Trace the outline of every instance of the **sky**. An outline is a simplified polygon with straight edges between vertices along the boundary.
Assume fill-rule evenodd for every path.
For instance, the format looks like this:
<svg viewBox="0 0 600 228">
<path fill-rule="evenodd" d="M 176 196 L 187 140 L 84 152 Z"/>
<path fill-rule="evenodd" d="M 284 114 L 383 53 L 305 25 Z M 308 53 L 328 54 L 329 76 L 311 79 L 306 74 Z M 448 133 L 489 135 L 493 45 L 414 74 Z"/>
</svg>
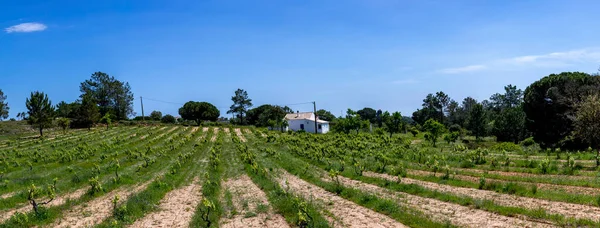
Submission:
<svg viewBox="0 0 600 228">
<path fill-rule="evenodd" d="M 97 71 L 105 72 L 119 80 L 129 82 L 136 98 L 134 102 L 135 112 L 141 116 L 140 97 L 144 97 L 144 110 L 146 115 L 153 110 L 175 115 L 182 104 L 190 100 L 210 102 L 219 108 L 222 116 L 226 116 L 234 91 L 239 88 L 246 90 L 255 107 L 264 104 L 286 105 L 316 101 L 317 109 L 326 109 L 337 115 L 348 109 L 372 108 L 399 112 L 408 117 L 420 106 L 426 94 L 443 91 L 458 102 L 469 95 L 480 101 L 502 91 L 505 85 L 512 84 L 524 89 L 533 82 L 549 74 L 567 71 L 597 72 L 600 65 L 600 22 L 597 18 L 600 1 L 570 0 L 509 1 L 503 0 L 413 0 L 403 1 L 381 0 L 258 0 L 252 1 L 238 0 L 127 0 L 82 1 L 78 0 L 38 0 L 18 1 L 0 0 L 0 89 L 7 95 L 11 117 L 25 110 L 25 100 L 33 90 L 46 92 L 53 103 L 75 101 L 80 94 L 79 85 Z M 312 104 L 290 105 L 293 110 L 312 111 Z"/>
</svg>

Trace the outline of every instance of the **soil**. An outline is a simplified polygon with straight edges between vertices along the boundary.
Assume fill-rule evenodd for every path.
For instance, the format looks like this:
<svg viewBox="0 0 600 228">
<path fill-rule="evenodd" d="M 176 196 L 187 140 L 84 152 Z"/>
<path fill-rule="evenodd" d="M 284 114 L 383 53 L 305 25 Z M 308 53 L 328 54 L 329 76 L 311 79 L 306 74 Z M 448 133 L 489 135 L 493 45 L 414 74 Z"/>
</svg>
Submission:
<svg viewBox="0 0 600 228">
<path fill-rule="evenodd" d="M 539 199 L 511 195 L 499 193 L 492 191 L 461 187 L 457 187 L 412 179 L 408 178 L 402 178 L 401 182 L 408 184 L 415 184 L 432 190 L 470 197 L 475 199 L 490 200 L 499 205 L 524 208 L 535 210 L 541 208 L 552 214 L 560 214 L 569 217 L 583 219 L 600 220 L 600 208 L 591 206 L 561 202 L 557 202 Z M 363 175 L 368 176 L 381 178 L 393 181 L 398 181 L 397 177 L 396 177 L 385 174 L 366 172 Z"/>
<path fill-rule="evenodd" d="M 135 222 L 131 227 L 137 228 L 148 227 L 188 227 L 191 220 L 194 214 L 196 207 L 200 201 L 202 196 L 201 191 L 201 186 L 197 184 L 198 180 L 194 180 L 193 184 L 168 192 L 159 204 L 159 210 L 151 213 L 147 215 L 143 218 Z"/>
<path fill-rule="evenodd" d="M 48 207 L 59 206 L 65 203 L 70 199 L 72 200 L 80 198 L 81 196 L 87 192 L 89 188 L 83 188 L 67 194 L 62 196 L 56 196 L 54 200 L 43 206 Z M 18 212 L 21 213 L 26 213 L 34 209 L 32 207 L 27 201 L 27 204 L 22 205 L 17 208 L 12 209 L 5 211 L 0 212 L 0 222 L 3 222 L 11 218 L 14 214 Z"/>
<path fill-rule="evenodd" d="M 213 142 L 215 142 L 218 135 L 219 128 L 213 128 L 213 135 L 210 141 Z"/>
<path fill-rule="evenodd" d="M 234 130 L 237 136 L 242 142 L 246 142 L 246 140 L 241 131 L 239 128 L 235 128 Z"/>
<path fill-rule="evenodd" d="M 370 192 L 381 197 L 397 201 L 399 204 L 416 209 L 435 220 L 443 223 L 448 221 L 456 226 L 465 227 L 555 227 L 545 222 L 536 222 L 510 217 L 500 215 L 486 211 L 450 203 L 428 198 L 421 197 L 399 192 L 392 192 L 386 189 L 373 185 L 339 176 L 339 180 L 342 185 L 359 189 L 366 192 Z"/>
<path fill-rule="evenodd" d="M 250 129 L 246 128 L 245 127 L 244 132 L 248 134 L 252 134 L 252 131 Z"/>
<path fill-rule="evenodd" d="M 121 188 L 108 193 L 82 205 L 76 206 L 68 210 L 63 212 L 63 217 L 48 227 L 62 227 L 66 228 L 75 227 L 90 227 L 100 223 L 111 215 L 113 211 L 112 201 L 117 194 L 120 198 L 120 202 L 125 202 L 129 196 L 146 188 L 153 181 L 148 181 L 129 190 Z"/>
<path fill-rule="evenodd" d="M 225 133 L 230 133 L 230 129 L 228 128 L 223 128 L 223 129 Z"/>
<path fill-rule="evenodd" d="M 257 186 L 253 182 L 246 174 L 235 179 L 230 179 L 223 184 L 223 188 L 231 193 L 235 213 L 230 212 L 221 219 L 220 223 L 220 227 L 226 228 L 247 227 L 270 227 L 268 228 L 290 227 L 286 222 L 284 217 L 279 214 L 275 214 L 270 206 L 265 193 Z M 258 211 L 258 207 L 260 204 L 269 208 L 265 211 Z"/>
<path fill-rule="evenodd" d="M 203 127 L 202 130 L 202 132 L 206 132 L 210 129 L 207 127 Z"/>
<path fill-rule="evenodd" d="M 505 176 L 514 176 L 525 177 L 550 178 L 548 177 L 557 178 L 565 178 L 572 179 L 587 180 L 591 180 L 595 179 L 593 177 L 581 176 L 563 175 L 541 174 L 537 174 L 518 172 L 493 171 L 489 171 L 476 169 L 460 168 L 456 168 L 456 170 L 464 171 L 469 172 L 482 173 L 486 172 L 490 174 L 493 174 Z"/>
<path fill-rule="evenodd" d="M 199 127 L 193 127 L 191 133 L 194 133 L 199 130 Z"/>
<path fill-rule="evenodd" d="M 487 177 L 486 176 L 486 181 L 492 183 L 516 183 L 524 185 L 532 186 L 535 184 L 539 190 L 563 191 L 566 193 L 574 194 L 595 195 L 600 195 L 600 189 L 590 187 L 572 186 L 541 183 L 524 182 L 499 180 Z M 472 176 L 464 175 L 455 175 L 450 176 L 455 179 L 477 183 L 479 182 L 480 178 Z M 433 172 L 418 170 L 409 170 L 408 173 L 412 175 L 421 176 L 432 176 Z"/>
<path fill-rule="evenodd" d="M 339 222 L 341 227 L 408 227 L 391 218 L 368 209 L 340 197 L 323 189 L 313 185 L 291 174 L 284 172 L 279 180 L 280 183 L 284 189 L 288 189 L 302 196 L 306 199 L 316 199 L 324 202 L 322 206 L 328 210 Z"/>
</svg>

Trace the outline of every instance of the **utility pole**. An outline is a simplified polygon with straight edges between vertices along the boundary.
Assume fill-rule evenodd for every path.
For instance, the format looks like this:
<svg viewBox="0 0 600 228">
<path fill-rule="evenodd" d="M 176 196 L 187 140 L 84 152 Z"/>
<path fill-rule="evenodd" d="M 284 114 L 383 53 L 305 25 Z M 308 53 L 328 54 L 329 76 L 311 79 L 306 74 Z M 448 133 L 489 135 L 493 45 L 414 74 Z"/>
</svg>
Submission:
<svg viewBox="0 0 600 228">
<path fill-rule="evenodd" d="M 140 98 L 141 105 L 142 115 L 142 119 L 143 123 L 145 121 L 143 103 L 143 99 L 141 95 Z"/>
<path fill-rule="evenodd" d="M 315 122 L 315 134 L 318 134 L 317 123 L 317 116 L 316 103 L 315 101 L 311 102 L 313 103 L 314 110 Z"/>
</svg>

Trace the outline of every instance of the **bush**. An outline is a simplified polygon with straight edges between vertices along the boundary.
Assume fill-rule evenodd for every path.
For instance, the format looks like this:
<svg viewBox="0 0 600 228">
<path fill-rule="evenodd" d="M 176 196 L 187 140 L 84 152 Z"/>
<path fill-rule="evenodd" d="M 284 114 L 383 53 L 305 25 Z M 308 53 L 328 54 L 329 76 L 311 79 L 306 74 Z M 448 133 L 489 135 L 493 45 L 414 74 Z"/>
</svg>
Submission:
<svg viewBox="0 0 600 228">
<path fill-rule="evenodd" d="M 527 138 L 520 142 L 521 145 L 524 146 L 528 147 L 529 146 L 535 145 L 536 143 L 533 138 L 534 137 L 530 137 L 528 138 Z"/>
<path fill-rule="evenodd" d="M 493 146 L 492 145 L 492 149 L 500 151 L 515 152 L 520 151 L 522 150 L 521 146 L 515 144 L 511 142 L 501 142 L 503 143 L 499 143 Z"/>
<path fill-rule="evenodd" d="M 161 118 L 161 122 L 164 123 L 172 124 L 176 123 L 176 121 L 175 117 L 169 114 L 166 115 Z"/>
</svg>

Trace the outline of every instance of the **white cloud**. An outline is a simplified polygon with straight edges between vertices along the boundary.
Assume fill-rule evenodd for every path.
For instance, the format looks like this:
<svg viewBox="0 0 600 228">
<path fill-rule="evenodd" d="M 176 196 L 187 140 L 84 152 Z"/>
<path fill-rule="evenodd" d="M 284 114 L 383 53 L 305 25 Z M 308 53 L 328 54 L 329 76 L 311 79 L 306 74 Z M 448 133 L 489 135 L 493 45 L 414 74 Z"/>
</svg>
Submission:
<svg viewBox="0 0 600 228">
<path fill-rule="evenodd" d="M 539 55 L 527 55 L 504 59 L 500 59 L 488 62 L 484 64 L 465 66 L 467 67 L 448 68 L 437 71 L 440 73 L 449 74 L 454 74 L 470 72 L 487 69 L 508 69 L 517 68 L 522 69 L 523 67 L 538 68 L 555 68 L 566 67 L 581 63 L 600 63 L 600 49 L 596 48 L 584 48 L 586 49 L 581 49 L 562 52 L 556 52 Z"/>
<path fill-rule="evenodd" d="M 16 25 L 11 26 L 5 29 L 6 33 L 24 33 L 40 31 L 46 30 L 47 26 L 41 23 L 37 23 L 33 22 L 35 23 L 23 23 Z"/>
<path fill-rule="evenodd" d="M 449 74 L 454 74 L 472 72 L 482 70 L 486 68 L 488 68 L 484 65 L 472 65 L 468 66 L 455 68 L 448 68 L 440 70 L 439 71 L 440 73 Z"/>
<path fill-rule="evenodd" d="M 399 79 L 401 80 L 392 81 L 393 84 L 411 84 L 418 83 L 418 81 L 414 79 Z"/>
</svg>

